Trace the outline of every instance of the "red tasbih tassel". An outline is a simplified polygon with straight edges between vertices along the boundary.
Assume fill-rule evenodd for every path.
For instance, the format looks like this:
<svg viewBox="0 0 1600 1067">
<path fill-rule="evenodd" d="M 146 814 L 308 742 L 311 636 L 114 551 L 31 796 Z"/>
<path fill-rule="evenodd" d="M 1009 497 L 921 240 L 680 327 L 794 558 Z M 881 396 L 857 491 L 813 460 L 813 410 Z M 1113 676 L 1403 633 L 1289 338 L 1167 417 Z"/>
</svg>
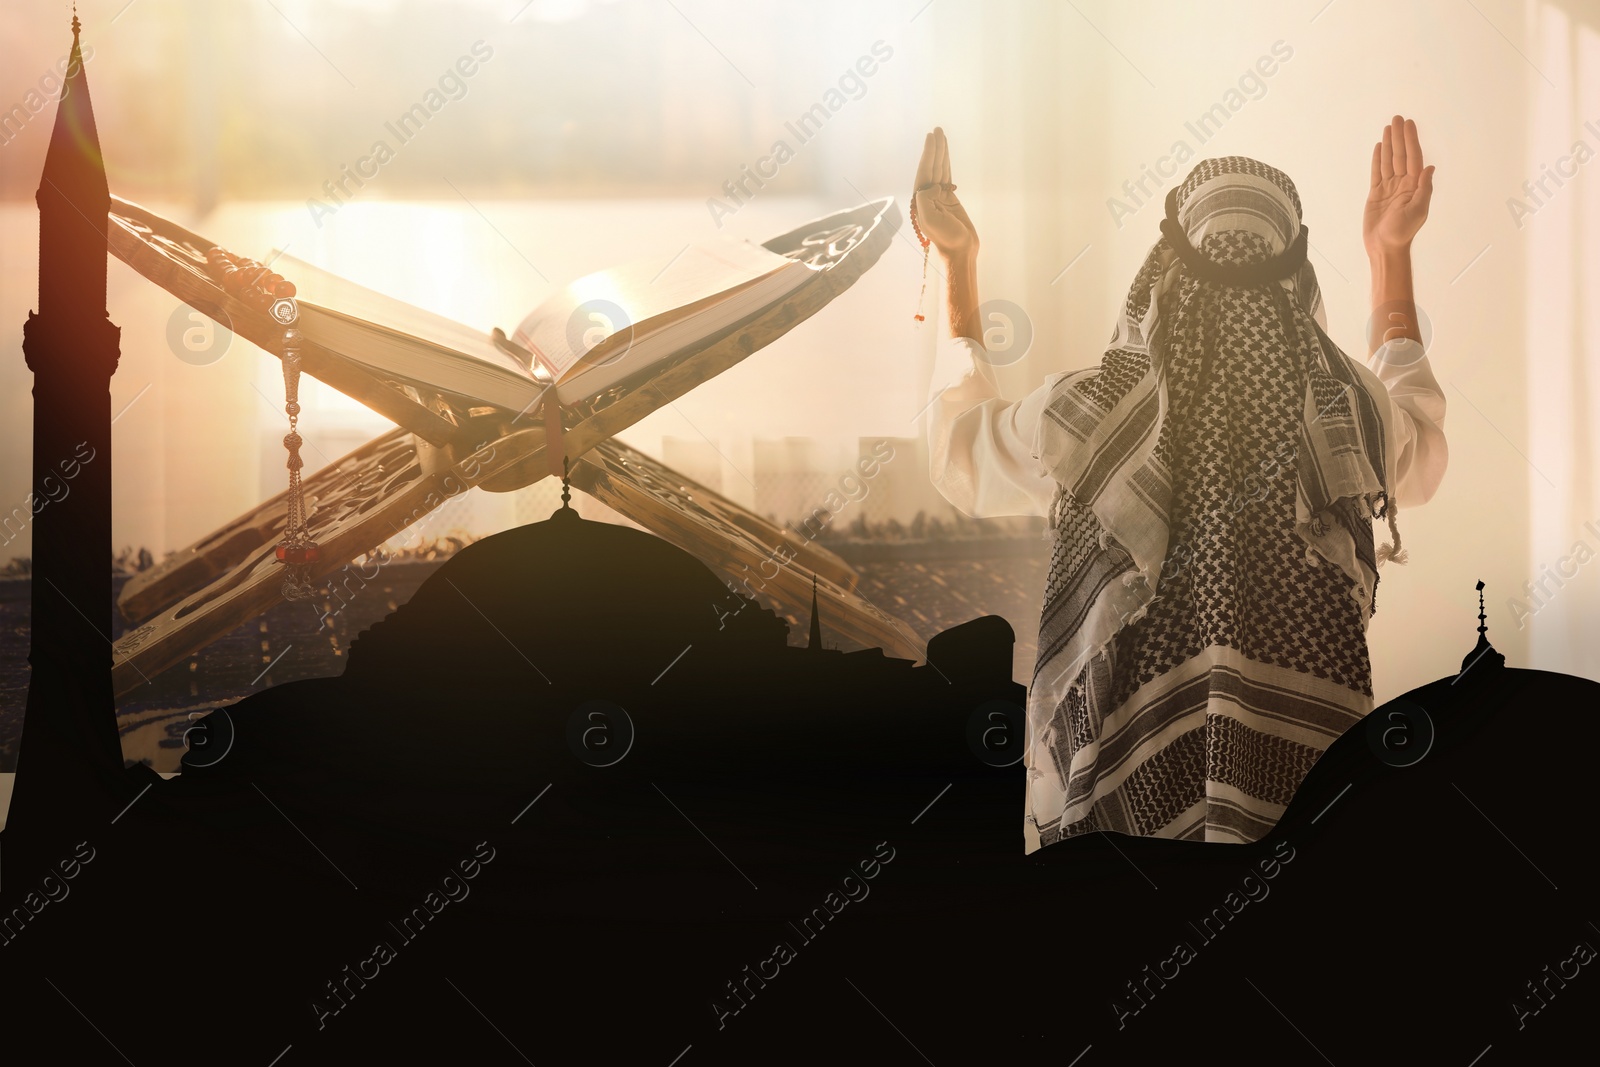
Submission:
<svg viewBox="0 0 1600 1067">
<path fill-rule="evenodd" d="M 915 235 L 923 250 L 924 255 L 923 262 L 922 283 L 918 301 L 917 310 L 914 316 L 916 322 L 926 321 L 921 311 L 925 294 L 930 241 L 922 232 L 919 225 L 916 204 L 916 194 L 914 191 L 911 201 L 909 216 Z"/>
<path fill-rule="evenodd" d="M 922 231 L 919 224 L 916 202 L 916 193 L 930 188 L 944 188 L 953 192 L 957 186 L 953 183 L 947 184 L 931 184 L 914 191 L 910 204 L 909 217 L 916 237 L 923 250 L 924 256 L 921 288 L 919 292 L 918 309 L 914 317 L 917 322 L 925 321 L 925 317 L 921 312 L 926 290 L 926 279 L 931 241 Z"/>
</svg>

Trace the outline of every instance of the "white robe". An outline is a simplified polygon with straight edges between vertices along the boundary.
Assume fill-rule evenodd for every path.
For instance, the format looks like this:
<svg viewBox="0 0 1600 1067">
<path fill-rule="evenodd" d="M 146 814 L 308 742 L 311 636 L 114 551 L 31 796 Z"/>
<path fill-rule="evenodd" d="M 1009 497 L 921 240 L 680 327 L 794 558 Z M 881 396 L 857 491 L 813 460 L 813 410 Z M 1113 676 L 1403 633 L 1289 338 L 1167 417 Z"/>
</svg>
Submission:
<svg viewBox="0 0 1600 1067">
<path fill-rule="evenodd" d="M 1047 515 L 1057 487 L 1041 460 L 1040 422 L 1054 387 L 1064 373 L 1052 375 L 1020 401 L 1004 400 L 980 343 L 966 338 L 945 338 L 939 346 L 928 432 L 931 479 L 948 501 L 969 516 Z M 1446 401 L 1419 343 L 1402 338 L 1381 346 L 1360 370 L 1383 422 L 1388 484 L 1397 516 L 1433 497 L 1447 465 L 1447 449 L 1442 427 Z M 1146 685 L 1127 702 L 1130 715 L 1161 695 L 1156 690 L 1182 681 L 1183 671 L 1205 670 L 1238 657 L 1234 651 L 1213 647 L 1176 673 Z M 1352 694 L 1330 683 L 1255 666 L 1253 673 L 1285 674 L 1280 683 L 1337 709 L 1352 703 Z M 1033 790 L 1041 783 L 1031 782 L 1025 819 L 1025 851 L 1040 848 Z M 1062 815 L 1060 790 L 1042 800 L 1046 815 Z M 1030 715 L 1034 702 L 1053 712 L 1055 694 L 1030 693 Z M 1355 698 L 1351 713 L 1358 716 L 1370 710 L 1371 698 Z M 1030 753 L 1030 776 L 1039 776 Z M 1309 736 L 1305 743 L 1328 740 Z"/>
<path fill-rule="evenodd" d="M 1050 375 L 1023 399 L 1005 401 L 982 346 L 971 338 L 945 338 L 938 345 L 928 423 L 930 477 L 945 499 L 969 517 L 1046 515 L 1056 487 L 1040 460 L 1040 421 L 1054 384 L 1069 371 Z M 1448 456 L 1443 427 L 1446 402 L 1429 360 L 1417 342 L 1404 338 L 1384 343 L 1362 369 L 1383 421 L 1388 461 L 1387 484 L 1392 486 L 1397 516 L 1431 499 L 1443 478 Z"/>
</svg>

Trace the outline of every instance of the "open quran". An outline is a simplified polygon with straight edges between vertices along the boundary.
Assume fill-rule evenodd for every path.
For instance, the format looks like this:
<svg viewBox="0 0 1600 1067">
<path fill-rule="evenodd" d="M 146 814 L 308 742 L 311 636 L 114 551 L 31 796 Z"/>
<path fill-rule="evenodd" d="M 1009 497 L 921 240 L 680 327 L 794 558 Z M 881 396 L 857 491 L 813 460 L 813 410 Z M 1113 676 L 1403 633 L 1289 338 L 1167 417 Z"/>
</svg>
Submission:
<svg viewBox="0 0 1600 1067">
<path fill-rule="evenodd" d="M 815 272 L 808 264 L 747 242 L 724 239 L 689 246 L 669 262 L 637 260 L 575 280 L 532 309 L 509 339 L 501 329 L 481 332 L 353 283 L 288 255 L 276 253 L 271 262 L 297 285 L 301 328 L 306 337 L 378 373 L 397 374 L 442 392 L 520 412 L 538 401 L 552 384 L 561 403 L 570 403 L 604 390 L 788 296 Z"/>
<path fill-rule="evenodd" d="M 724 240 L 695 245 L 669 265 L 632 263 L 574 281 L 530 311 L 513 334 L 465 326 L 283 256 L 272 264 L 297 289 L 296 355 L 300 369 L 392 420 L 396 428 L 304 478 L 302 489 L 309 535 L 320 548 L 310 576 L 325 582 L 458 494 L 474 487 L 497 493 L 517 490 L 572 464 L 571 481 L 692 554 L 733 584 L 781 559 L 784 579 L 768 583 L 766 593 L 785 614 L 809 614 L 812 574 L 838 637 L 903 658 L 925 659 L 925 646 L 910 627 L 856 594 L 857 573 L 836 554 L 614 441 L 614 435 L 784 335 L 849 287 L 886 249 L 900 220 L 893 199 L 885 198 L 818 218 L 758 245 Z M 286 494 L 280 494 L 125 582 L 117 607 L 132 628 L 113 645 L 115 687 L 121 696 L 282 600 L 282 572 L 275 549 L 286 528 Z M 213 270 L 217 244 L 143 207 L 113 196 L 108 229 L 109 250 L 135 270 L 270 354 L 283 359 L 288 331 L 271 304 L 223 287 Z"/>
</svg>

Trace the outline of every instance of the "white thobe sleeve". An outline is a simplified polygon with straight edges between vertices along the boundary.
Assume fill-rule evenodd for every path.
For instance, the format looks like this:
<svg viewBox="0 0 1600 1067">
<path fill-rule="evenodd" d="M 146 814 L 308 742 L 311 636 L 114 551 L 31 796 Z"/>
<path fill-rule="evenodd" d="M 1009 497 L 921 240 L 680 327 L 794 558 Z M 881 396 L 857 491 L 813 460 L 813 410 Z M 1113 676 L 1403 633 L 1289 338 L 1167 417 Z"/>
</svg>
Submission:
<svg viewBox="0 0 1600 1067">
<path fill-rule="evenodd" d="M 1057 381 L 1071 372 L 1054 373 L 1020 401 L 1005 401 L 983 346 L 970 338 L 942 338 L 937 349 L 928 422 L 930 477 L 945 499 L 968 516 L 1046 515 L 1057 486 L 1040 461 L 1040 425 L 1048 398 Z M 1384 343 L 1369 359 L 1368 367 L 1386 391 L 1385 435 L 1396 508 L 1400 510 L 1426 503 L 1438 489 L 1447 466 L 1448 452 L 1443 430 L 1445 399 L 1427 358 L 1415 341 L 1404 338 Z"/>
<path fill-rule="evenodd" d="M 1051 389 L 1062 374 L 1052 375 L 1023 399 L 1012 402 L 1003 398 L 983 345 L 970 338 L 943 338 L 939 341 L 928 411 L 928 437 L 931 480 L 948 502 L 970 517 L 1046 515 L 1057 486 L 1040 461 L 1040 424 Z"/>
<path fill-rule="evenodd" d="M 1368 367 L 1384 385 L 1389 399 L 1389 416 L 1386 422 L 1386 442 L 1392 465 L 1392 488 L 1398 512 L 1428 502 L 1438 490 L 1447 465 L 1448 451 L 1443 429 L 1446 400 L 1420 343 L 1405 337 L 1382 344 L 1368 360 Z"/>
</svg>

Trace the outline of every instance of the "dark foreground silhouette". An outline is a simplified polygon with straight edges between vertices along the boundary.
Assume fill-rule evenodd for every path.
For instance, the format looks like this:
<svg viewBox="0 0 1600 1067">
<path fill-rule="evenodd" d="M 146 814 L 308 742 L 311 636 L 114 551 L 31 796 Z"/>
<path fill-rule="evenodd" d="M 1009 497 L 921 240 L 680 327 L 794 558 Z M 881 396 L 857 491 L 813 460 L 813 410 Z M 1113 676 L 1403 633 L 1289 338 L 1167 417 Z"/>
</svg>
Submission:
<svg viewBox="0 0 1600 1067">
<path fill-rule="evenodd" d="M 439 570 L 404 607 L 356 641 L 345 676 L 277 687 L 201 721 L 180 778 L 103 791 L 73 823 L 21 788 L 3 854 L 3 943 L 6 1048 L 47 1048 L 68 1062 L 279 1063 L 972 1063 L 1032 1050 L 1060 1062 L 1140 1063 L 1179 1053 L 1244 1063 L 1472 1063 L 1541 1063 L 1588 1026 L 1600 989 L 1584 947 L 1600 945 L 1585 821 L 1597 685 L 1564 676 L 1502 667 L 1496 653 L 1380 709 L 1325 754 L 1273 836 L 1253 846 L 1188 844 L 1095 834 L 1023 856 L 1018 816 L 1024 777 L 1017 755 L 1022 690 L 1009 681 L 1011 628 L 989 616 L 935 638 L 926 665 L 786 645 L 786 627 L 666 541 L 558 511 L 556 518 L 478 542 Z"/>
</svg>

